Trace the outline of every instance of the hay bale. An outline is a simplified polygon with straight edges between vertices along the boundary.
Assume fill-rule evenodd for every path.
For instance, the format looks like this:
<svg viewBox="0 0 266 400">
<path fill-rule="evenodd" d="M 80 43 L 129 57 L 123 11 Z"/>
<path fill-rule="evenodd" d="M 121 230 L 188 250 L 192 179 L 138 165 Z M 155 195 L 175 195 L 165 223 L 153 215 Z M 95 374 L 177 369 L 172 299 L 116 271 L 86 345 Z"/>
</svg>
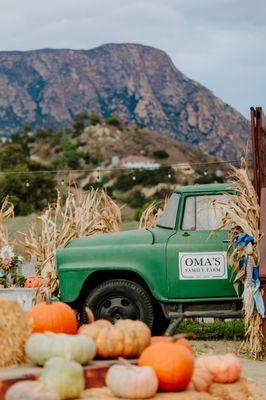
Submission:
<svg viewBox="0 0 266 400">
<path fill-rule="evenodd" d="M 210 388 L 210 394 L 220 400 L 260 400 L 266 400 L 266 396 L 261 390 L 255 382 L 248 382 L 245 378 L 241 378 L 239 381 L 231 384 L 221 384 L 213 383 Z"/>
<path fill-rule="evenodd" d="M 157 393 L 153 398 L 154 400 L 158 399 L 159 400 L 266 400 L 266 397 L 255 382 L 248 382 L 245 378 L 241 378 L 239 381 L 231 384 L 224 384 L 212 383 L 209 393 L 201 393 L 189 390 L 187 391 L 176 393 Z M 110 400 L 114 400 L 119 398 L 112 395 L 110 391 L 107 387 L 102 388 L 94 388 L 85 390 L 82 395 L 81 398 L 85 400 L 93 399 Z M 127 400 L 125 399 L 119 399 L 122 400 Z"/>
<path fill-rule="evenodd" d="M 25 343 L 31 333 L 31 327 L 30 322 L 26 314 L 18 304 L 13 300 L 1 298 L 0 301 L 0 368 L 16 365 L 25 362 L 25 350 L 24 352 Z"/>
</svg>

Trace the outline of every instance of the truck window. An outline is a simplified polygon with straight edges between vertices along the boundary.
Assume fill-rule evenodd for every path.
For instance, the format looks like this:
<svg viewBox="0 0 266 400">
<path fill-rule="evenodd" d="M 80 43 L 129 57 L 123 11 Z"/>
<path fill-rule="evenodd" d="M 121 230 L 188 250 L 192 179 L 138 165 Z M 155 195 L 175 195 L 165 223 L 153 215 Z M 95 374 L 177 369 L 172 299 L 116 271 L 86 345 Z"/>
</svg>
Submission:
<svg viewBox="0 0 266 400">
<path fill-rule="evenodd" d="M 224 215 L 222 207 L 219 205 L 219 201 L 222 201 L 226 199 L 226 195 L 204 195 L 202 196 L 191 196 L 186 199 L 184 215 L 183 217 L 182 230 L 213 230 L 217 228 L 220 224 L 223 216 Z M 214 207 L 213 201 L 217 202 Z"/>
<path fill-rule="evenodd" d="M 176 225 L 176 221 L 179 202 L 180 198 L 180 194 L 176 193 L 173 193 L 170 198 L 167 204 L 163 213 L 160 217 L 158 221 L 157 226 L 169 229 L 175 229 Z"/>
</svg>

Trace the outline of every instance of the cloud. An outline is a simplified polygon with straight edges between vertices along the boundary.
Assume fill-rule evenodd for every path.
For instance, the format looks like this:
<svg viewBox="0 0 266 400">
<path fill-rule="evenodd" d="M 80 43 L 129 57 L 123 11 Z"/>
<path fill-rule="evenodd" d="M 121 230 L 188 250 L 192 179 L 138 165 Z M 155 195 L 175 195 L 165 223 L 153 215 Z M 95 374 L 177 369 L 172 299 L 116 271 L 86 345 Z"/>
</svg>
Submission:
<svg viewBox="0 0 266 400">
<path fill-rule="evenodd" d="M 250 105 L 266 105 L 264 100 L 266 89 L 264 76 L 266 64 L 266 52 L 264 48 L 266 33 L 266 0 L 227 0 L 61 0 L 37 1 L 33 0 L 0 0 L 0 50 L 24 50 L 48 47 L 57 48 L 89 49 L 108 42 L 130 42 L 151 45 L 168 52 L 177 67 L 188 76 L 204 84 L 225 101 L 231 104 L 247 116 Z"/>
</svg>

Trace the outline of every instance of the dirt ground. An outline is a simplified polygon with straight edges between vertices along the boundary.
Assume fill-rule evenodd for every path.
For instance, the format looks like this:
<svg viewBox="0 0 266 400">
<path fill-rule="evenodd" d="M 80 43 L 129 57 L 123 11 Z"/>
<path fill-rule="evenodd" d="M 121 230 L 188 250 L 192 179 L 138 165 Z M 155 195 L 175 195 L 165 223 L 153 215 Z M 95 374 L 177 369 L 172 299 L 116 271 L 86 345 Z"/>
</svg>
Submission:
<svg viewBox="0 0 266 400">
<path fill-rule="evenodd" d="M 226 341 L 192 341 L 193 347 L 197 355 L 210 354 L 223 354 L 229 352 L 233 352 L 239 355 L 241 359 L 243 370 L 243 376 L 249 379 L 256 381 L 261 388 L 266 394 L 266 359 L 263 361 L 259 361 L 251 360 L 238 354 L 240 345 L 240 342 Z"/>
</svg>

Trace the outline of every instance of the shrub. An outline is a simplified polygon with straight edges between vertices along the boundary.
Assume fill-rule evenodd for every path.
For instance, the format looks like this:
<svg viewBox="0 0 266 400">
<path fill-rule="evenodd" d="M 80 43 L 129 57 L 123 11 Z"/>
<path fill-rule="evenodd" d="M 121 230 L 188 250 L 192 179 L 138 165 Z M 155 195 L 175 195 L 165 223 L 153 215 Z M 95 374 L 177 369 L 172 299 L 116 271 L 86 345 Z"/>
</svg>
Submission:
<svg viewBox="0 0 266 400">
<path fill-rule="evenodd" d="M 121 127 L 122 123 L 121 125 L 121 121 L 118 116 L 114 115 L 112 115 L 108 117 L 107 116 L 106 120 L 109 124 L 117 127 Z"/>
<path fill-rule="evenodd" d="M 135 179 L 133 181 L 133 174 L 125 173 L 120 175 L 118 178 L 114 188 L 118 190 L 125 191 L 132 189 L 135 185 L 141 185 L 145 187 L 158 185 L 156 184 L 161 183 L 168 183 L 166 182 L 175 183 L 176 181 L 175 173 L 172 169 L 162 167 L 152 170 L 139 170 L 134 173 Z M 168 176 L 169 173 L 171 173 L 171 177 Z"/>
<path fill-rule="evenodd" d="M 156 158 L 160 159 L 164 159 L 169 157 L 169 154 L 164 150 L 156 150 L 153 152 L 153 156 Z"/>
<path fill-rule="evenodd" d="M 145 197 L 139 190 L 135 190 L 137 191 L 132 192 L 130 196 L 131 197 L 126 198 L 125 201 L 130 207 L 134 208 L 138 208 L 142 207 L 145 202 Z"/>
<path fill-rule="evenodd" d="M 100 116 L 96 113 L 92 113 L 87 117 L 89 117 L 89 121 L 91 125 L 96 125 L 100 123 L 101 121 L 101 120 Z"/>
<path fill-rule="evenodd" d="M 176 333 L 192 333 L 196 335 L 197 340 L 242 340 L 244 337 L 244 324 L 243 320 L 235 320 L 226 322 L 219 320 L 212 323 L 201 322 L 197 321 L 185 320 L 178 326 Z"/>
</svg>

